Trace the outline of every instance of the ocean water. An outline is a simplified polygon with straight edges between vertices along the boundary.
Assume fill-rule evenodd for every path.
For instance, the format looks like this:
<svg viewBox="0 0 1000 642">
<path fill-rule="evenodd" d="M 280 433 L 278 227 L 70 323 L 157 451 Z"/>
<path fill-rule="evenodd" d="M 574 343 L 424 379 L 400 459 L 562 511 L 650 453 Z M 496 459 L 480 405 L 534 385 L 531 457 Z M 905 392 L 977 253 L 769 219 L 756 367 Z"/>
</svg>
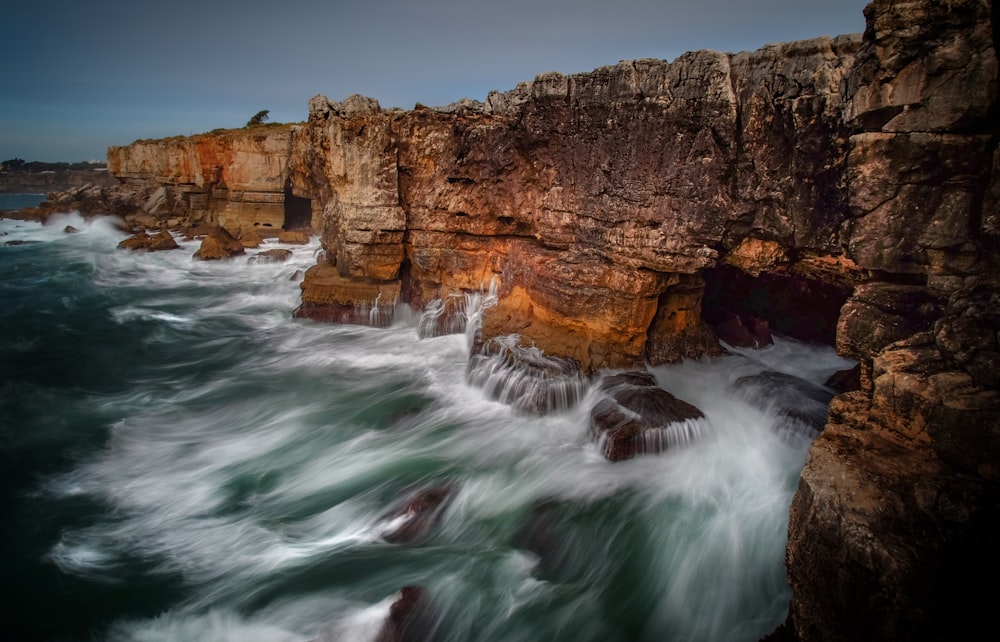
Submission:
<svg viewBox="0 0 1000 642">
<path fill-rule="evenodd" d="M 15 640 L 269 641 L 373 640 L 401 586 L 425 587 L 434 639 L 460 641 L 757 640 L 785 619 L 788 595 L 783 562 L 788 507 L 813 434 L 735 384 L 739 378 L 774 369 L 817 383 L 850 364 L 826 349 L 783 340 L 766 349 L 653 369 L 660 385 L 705 411 L 711 434 L 681 448 L 616 464 L 605 462 L 588 436 L 593 388 L 575 409 L 542 417 L 516 413 L 465 381 L 470 345 L 466 333 L 419 339 L 419 315 L 403 315 L 389 328 L 325 325 L 291 318 L 300 292 L 292 274 L 313 264 L 319 243 L 294 247 L 290 263 L 194 262 L 195 242 L 173 252 L 135 254 L 115 249 L 123 235 L 108 221 L 65 215 L 41 224 L 0 219 L 0 240 L 26 243 L 0 247 L 0 354 L 0 464 L 5 638 Z M 434 486 L 450 490 L 438 522 L 418 542 L 391 543 L 392 509 L 412 489 Z M 83 231 L 65 235 L 66 224 Z"/>
<path fill-rule="evenodd" d="M 12 193 L 10 194 L 0 194 L 0 212 L 5 211 L 13 211 L 30 207 L 36 207 L 44 201 L 46 196 L 45 194 L 26 193 Z"/>
</svg>

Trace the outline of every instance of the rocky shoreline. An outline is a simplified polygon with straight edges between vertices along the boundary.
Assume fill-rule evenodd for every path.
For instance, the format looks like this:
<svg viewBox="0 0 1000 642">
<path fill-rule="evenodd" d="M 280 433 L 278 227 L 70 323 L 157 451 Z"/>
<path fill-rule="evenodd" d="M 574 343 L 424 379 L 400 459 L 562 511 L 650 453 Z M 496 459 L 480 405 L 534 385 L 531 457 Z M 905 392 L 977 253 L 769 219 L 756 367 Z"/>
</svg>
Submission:
<svg viewBox="0 0 1000 642">
<path fill-rule="evenodd" d="M 867 6 L 865 34 L 778 44 L 748 53 L 693 52 L 674 61 L 636 60 L 573 76 L 545 74 L 508 92 L 440 108 L 385 112 L 371 98 L 311 99 L 309 123 L 135 143 L 109 149 L 109 167 L 120 186 L 82 188 L 49 200 L 35 215 L 67 208 L 121 216 L 133 226 L 151 228 L 216 224 L 232 236 L 306 230 L 320 235 L 326 252 L 303 280 L 301 316 L 340 322 L 387 321 L 397 304 L 438 311 L 435 328 L 454 328 L 448 317 L 467 313 L 449 303 L 493 285 L 496 303 L 483 313 L 480 344 L 517 335 L 495 351 L 548 373 L 521 349 L 535 348 L 586 375 L 608 369 L 631 370 L 719 351 L 718 339 L 748 345 L 765 341 L 771 329 L 812 341 L 830 342 L 861 365 L 856 380 L 831 401 L 828 420 L 813 445 L 791 508 L 786 560 L 793 597 L 783 635 L 802 640 L 954 639 L 985 625 L 989 594 L 979 591 L 1000 569 L 994 543 L 1000 539 L 1000 269 L 1000 102 L 998 98 L 997 11 L 989 0 L 874 2 Z M 615 459 L 629 448 L 649 453 L 634 417 L 636 382 L 621 382 L 595 417 L 594 432 L 620 435 L 628 446 L 607 446 Z M 674 408 L 664 399 L 655 412 L 695 421 L 697 409 Z"/>
</svg>

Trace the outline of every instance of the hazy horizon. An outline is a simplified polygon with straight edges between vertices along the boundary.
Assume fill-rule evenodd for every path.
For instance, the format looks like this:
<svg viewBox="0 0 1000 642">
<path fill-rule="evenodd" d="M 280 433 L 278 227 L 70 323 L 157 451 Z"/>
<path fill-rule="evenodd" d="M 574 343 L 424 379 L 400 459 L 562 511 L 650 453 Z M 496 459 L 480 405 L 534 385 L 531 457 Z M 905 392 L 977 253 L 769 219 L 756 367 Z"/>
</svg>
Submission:
<svg viewBox="0 0 1000 642">
<path fill-rule="evenodd" d="M 0 158 L 47 162 L 104 160 L 108 146 L 126 145 L 137 139 L 185 135 L 241 126 L 258 110 L 269 109 L 271 122 L 305 121 L 309 98 L 320 93 L 338 101 L 356 93 L 376 98 L 383 107 L 411 109 L 416 102 L 441 106 L 465 97 L 483 101 L 491 90 L 505 91 L 544 72 L 580 73 L 624 60 L 647 58 L 671 60 L 688 51 L 706 49 L 733 52 L 753 50 L 770 43 L 863 31 L 863 0 L 833 3 L 823 0 L 704 0 L 695 4 L 675 1 L 623 0 L 617 3 L 564 0 L 512 0 L 503 6 L 455 0 L 429 0 L 420 4 L 395 0 L 365 5 L 335 1 L 317 8 L 301 0 L 289 0 L 278 7 L 252 0 L 238 8 L 178 0 L 169 9 L 109 0 L 96 7 L 59 1 L 52 4 L 18 3 L 4 11 L 2 70 L 5 90 L 0 96 Z"/>
</svg>

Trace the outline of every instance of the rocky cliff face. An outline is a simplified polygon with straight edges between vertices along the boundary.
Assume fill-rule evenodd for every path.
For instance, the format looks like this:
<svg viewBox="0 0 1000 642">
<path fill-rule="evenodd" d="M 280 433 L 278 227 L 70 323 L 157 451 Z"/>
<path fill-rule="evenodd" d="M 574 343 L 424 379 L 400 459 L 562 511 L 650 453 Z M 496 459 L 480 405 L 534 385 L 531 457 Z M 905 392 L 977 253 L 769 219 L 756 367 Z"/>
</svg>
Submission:
<svg viewBox="0 0 1000 642">
<path fill-rule="evenodd" d="M 902 2 L 877 1 L 866 9 L 868 27 L 853 70 L 845 79 L 845 121 L 851 128 L 846 179 L 850 218 L 844 226 L 848 254 L 868 275 L 841 311 L 837 332 L 837 349 L 861 362 L 863 390 L 838 396 L 831 405 L 829 422 L 813 446 L 792 506 L 787 559 L 794 594 L 790 619 L 801 639 L 961 639 L 988 624 L 990 600 L 976 587 L 993 579 L 1000 567 L 995 546 L 1000 530 L 997 484 L 1000 471 L 1000 365 L 996 211 L 998 108 L 997 97 L 996 12 L 988 1 Z"/>
<path fill-rule="evenodd" d="M 296 125 L 271 126 L 160 140 L 138 141 L 126 147 L 108 148 L 108 169 L 123 182 L 122 190 L 130 193 L 133 206 L 143 213 L 174 225 L 208 222 L 219 223 L 236 235 L 252 230 L 276 232 L 283 228 L 309 228 L 312 222 L 310 202 L 307 206 L 307 214 L 287 221 L 288 202 L 297 197 L 290 188 L 288 166 Z"/>
<path fill-rule="evenodd" d="M 939 639 L 982 619 L 985 602 L 969 578 L 988 577 L 998 566 L 990 544 L 1000 535 L 996 489 L 1000 452 L 998 250 L 1000 240 L 996 12 L 989 0 L 876 0 L 866 9 L 866 34 L 775 45 L 735 55 L 701 51 L 673 61 L 636 60 L 574 76 L 547 73 L 508 92 L 439 108 L 384 112 L 374 100 L 354 96 L 342 102 L 313 98 L 308 124 L 134 144 L 109 150 L 110 169 L 145 199 L 140 208 L 163 221 L 216 220 L 232 231 L 310 225 L 321 234 L 326 256 L 306 274 L 299 316 L 342 322 L 387 323 L 398 304 L 439 314 L 421 332 L 455 329 L 464 294 L 494 288 L 497 303 L 483 316 L 483 338 L 518 333 L 522 343 L 577 362 L 586 371 L 664 362 L 719 350 L 710 322 L 777 329 L 806 339 L 831 341 L 861 364 L 860 389 L 842 394 L 832 403 L 829 423 L 813 447 L 792 507 L 787 560 L 794 594 L 788 627 L 801 639 Z"/>
</svg>

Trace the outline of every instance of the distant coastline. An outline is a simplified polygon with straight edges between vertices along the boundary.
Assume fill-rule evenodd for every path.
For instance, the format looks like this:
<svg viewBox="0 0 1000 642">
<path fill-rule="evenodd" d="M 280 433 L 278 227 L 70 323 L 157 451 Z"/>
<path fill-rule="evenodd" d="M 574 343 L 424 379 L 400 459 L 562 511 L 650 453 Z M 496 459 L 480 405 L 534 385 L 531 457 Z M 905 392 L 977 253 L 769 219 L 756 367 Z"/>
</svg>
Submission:
<svg viewBox="0 0 1000 642">
<path fill-rule="evenodd" d="M 109 187 L 117 184 L 117 180 L 107 171 L 106 167 L 91 169 L 46 170 L 39 172 L 18 172 L 0 171 L 0 194 L 47 193 L 57 191 L 63 191 L 89 184 Z"/>
</svg>

